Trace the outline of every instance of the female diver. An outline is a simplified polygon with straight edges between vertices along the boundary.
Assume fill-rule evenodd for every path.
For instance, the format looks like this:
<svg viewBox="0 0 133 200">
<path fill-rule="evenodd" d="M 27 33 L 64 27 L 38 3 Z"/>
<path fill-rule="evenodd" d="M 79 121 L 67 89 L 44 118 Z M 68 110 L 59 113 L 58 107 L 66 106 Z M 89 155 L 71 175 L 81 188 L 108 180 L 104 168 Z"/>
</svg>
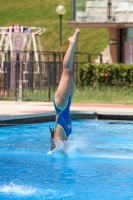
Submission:
<svg viewBox="0 0 133 200">
<path fill-rule="evenodd" d="M 56 113 L 56 118 L 55 129 L 50 128 L 51 136 L 51 143 L 52 141 L 51 147 L 51 151 L 55 150 L 56 147 L 62 148 L 64 145 L 64 141 L 67 140 L 68 136 L 71 134 L 72 130 L 70 112 L 70 108 L 71 102 L 73 95 L 74 89 L 74 85 L 73 68 L 74 54 L 76 47 L 78 39 L 80 32 L 81 31 L 77 28 L 73 36 L 68 39 L 69 43 L 69 47 L 68 47 L 67 51 L 63 60 L 63 70 L 60 82 L 57 90 L 54 97 L 54 105 Z"/>
</svg>

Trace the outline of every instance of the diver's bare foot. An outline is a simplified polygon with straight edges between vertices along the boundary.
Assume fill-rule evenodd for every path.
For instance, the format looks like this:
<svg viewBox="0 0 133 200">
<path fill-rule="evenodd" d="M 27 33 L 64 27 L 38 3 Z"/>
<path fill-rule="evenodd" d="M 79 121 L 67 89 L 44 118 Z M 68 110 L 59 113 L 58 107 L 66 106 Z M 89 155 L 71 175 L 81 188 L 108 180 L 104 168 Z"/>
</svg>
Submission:
<svg viewBox="0 0 133 200">
<path fill-rule="evenodd" d="M 73 36 L 68 39 L 69 42 L 71 43 L 75 43 L 78 39 L 79 33 L 80 35 L 80 31 L 77 27 L 76 30 Z"/>
</svg>

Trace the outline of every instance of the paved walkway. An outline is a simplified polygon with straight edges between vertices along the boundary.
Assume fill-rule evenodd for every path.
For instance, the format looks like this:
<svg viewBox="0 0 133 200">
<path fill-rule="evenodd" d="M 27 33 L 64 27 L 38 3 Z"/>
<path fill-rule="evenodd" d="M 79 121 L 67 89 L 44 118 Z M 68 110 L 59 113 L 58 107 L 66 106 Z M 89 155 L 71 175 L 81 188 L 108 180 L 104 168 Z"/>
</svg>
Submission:
<svg viewBox="0 0 133 200">
<path fill-rule="evenodd" d="M 53 103 L 51 102 L 20 102 L 4 101 L 0 101 L 0 116 L 11 116 L 22 115 L 33 114 L 42 113 L 53 112 L 54 110 Z M 105 104 L 86 104 L 76 103 L 72 103 L 71 107 L 71 111 L 81 111 L 85 112 L 86 111 L 91 112 L 95 112 L 99 114 L 118 114 L 133 115 L 133 105 L 129 105 Z"/>
</svg>

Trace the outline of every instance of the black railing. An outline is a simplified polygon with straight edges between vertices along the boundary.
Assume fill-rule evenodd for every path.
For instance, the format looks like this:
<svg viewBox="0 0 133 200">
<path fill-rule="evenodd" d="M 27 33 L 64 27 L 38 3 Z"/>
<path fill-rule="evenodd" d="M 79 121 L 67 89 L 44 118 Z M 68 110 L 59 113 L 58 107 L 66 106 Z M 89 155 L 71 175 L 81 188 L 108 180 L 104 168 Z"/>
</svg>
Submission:
<svg viewBox="0 0 133 200">
<path fill-rule="evenodd" d="M 112 12 L 111 14 L 112 10 L 112 2 L 113 1 L 109 0 L 107 2 L 107 17 L 109 21 L 110 21 L 112 17 Z"/>
<path fill-rule="evenodd" d="M 65 53 L 63 52 L 36 52 L 36 56 L 34 52 L 12 52 L 8 51 L 6 52 L 0 52 L 0 100 L 7 100 L 40 101 L 51 101 L 54 93 L 59 83 L 61 77 L 62 71 L 62 64 Z M 75 84 L 78 84 L 78 72 L 79 66 L 85 63 L 93 62 L 92 57 L 97 59 L 98 55 L 91 55 L 88 53 L 80 53 L 76 52 L 74 56 L 74 76 Z M 99 63 L 102 62 L 102 55 L 99 54 L 100 58 Z M 37 57 L 40 61 L 34 61 Z"/>
</svg>

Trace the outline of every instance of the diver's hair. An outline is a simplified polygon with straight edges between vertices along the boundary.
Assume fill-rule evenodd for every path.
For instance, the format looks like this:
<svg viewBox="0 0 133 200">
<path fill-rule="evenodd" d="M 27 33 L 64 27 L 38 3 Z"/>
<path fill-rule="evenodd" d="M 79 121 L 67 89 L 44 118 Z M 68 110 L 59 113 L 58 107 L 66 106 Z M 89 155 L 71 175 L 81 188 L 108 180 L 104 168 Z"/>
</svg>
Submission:
<svg viewBox="0 0 133 200">
<path fill-rule="evenodd" d="M 56 148 L 53 138 L 54 140 L 54 129 L 50 127 L 50 124 L 49 127 L 51 135 L 51 151 L 55 149 Z"/>
<path fill-rule="evenodd" d="M 54 137 L 54 129 L 50 127 L 50 124 L 49 127 L 51 134 L 51 139 L 55 138 Z"/>
</svg>

